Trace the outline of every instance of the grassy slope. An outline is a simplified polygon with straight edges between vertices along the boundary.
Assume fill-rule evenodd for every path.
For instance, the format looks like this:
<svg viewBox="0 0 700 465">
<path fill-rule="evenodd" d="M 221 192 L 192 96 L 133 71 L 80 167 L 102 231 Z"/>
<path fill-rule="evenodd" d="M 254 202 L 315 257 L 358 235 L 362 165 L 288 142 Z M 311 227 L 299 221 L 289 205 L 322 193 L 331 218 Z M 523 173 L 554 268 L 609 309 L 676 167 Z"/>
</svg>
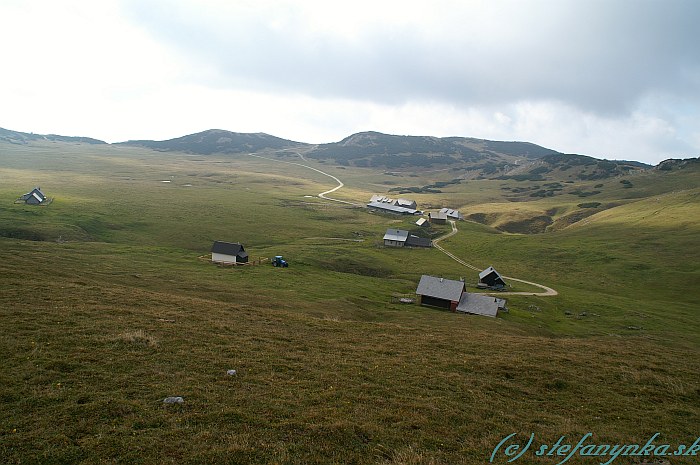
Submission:
<svg viewBox="0 0 700 465">
<path fill-rule="evenodd" d="M 493 447 L 508 433 L 537 434 L 537 441 L 555 441 L 562 433 L 577 437 L 591 430 L 599 442 L 640 442 L 659 430 L 665 442 L 693 442 L 700 414 L 697 302 L 698 298 L 697 189 L 628 203 L 590 217 L 587 223 L 543 236 L 504 235 L 478 224 L 460 223 L 460 233 L 442 244 L 474 265 L 494 265 L 504 274 L 542 282 L 561 291 L 557 298 L 512 297 L 510 313 L 499 319 L 472 318 L 390 302 L 395 293 L 411 294 L 421 273 L 474 277 L 434 250 L 397 250 L 378 247 L 384 229 L 411 223 L 303 197 L 325 190 L 330 180 L 303 168 L 241 157 L 192 157 L 120 148 L 49 144 L 43 147 L 3 147 L 0 230 L 45 238 L 44 242 L 0 238 L 0 327 L 0 352 L 7 356 L 0 372 L 0 455 L 5 463 L 94 463 L 120 460 L 127 463 L 283 462 L 288 463 L 486 463 Z M 197 260 L 215 239 L 243 241 L 253 257 L 281 253 L 291 260 L 291 268 L 280 271 L 269 266 L 221 269 Z M 484 181 L 449 187 L 444 194 L 416 196 L 424 203 L 450 199 L 459 205 L 500 200 L 497 183 Z M 342 178 L 350 187 L 337 196 L 362 201 L 383 179 L 359 171 L 314 165 Z M 15 205 L 11 201 L 38 183 L 55 202 L 41 209 Z M 535 202 L 567 208 L 581 200 L 562 197 Z M 187 403 L 169 408 L 161 403 L 167 395 L 183 395 Z M 439 178 L 403 176 L 425 184 Z M 530 455 L 527 463 L 553 463 Z M 229 367 L 240 371 L 234 378 L 224 376 Z M 328 238 L 365 239 L 355 243 Z"/>
</svg>

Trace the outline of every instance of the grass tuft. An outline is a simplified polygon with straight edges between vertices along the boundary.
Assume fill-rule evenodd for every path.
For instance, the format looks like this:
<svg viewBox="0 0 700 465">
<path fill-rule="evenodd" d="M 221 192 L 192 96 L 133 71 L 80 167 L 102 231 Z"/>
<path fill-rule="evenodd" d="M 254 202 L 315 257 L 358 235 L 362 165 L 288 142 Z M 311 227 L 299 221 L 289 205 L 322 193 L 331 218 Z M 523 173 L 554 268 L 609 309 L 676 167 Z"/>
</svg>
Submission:
<svg viewBox="0 0 700 465">
<path fill-rule="evenodd" d="M 122 343 L 135 346 L 141 346 L 150 348 L 154 348 L 158 347 L 159 343 L 157 339 L 152 335 L 148 334 L 143 330 L 137 330 L 135 331 L 127 332 L 119 334 L 113 338 L 113 340 Z"/>
<path fill-rule="evenodd" d="M 417 449 L 412 446 L 407 446 L 388 453 L 389 457 L 378 463 L 385 465 L 436 465 L 438 462 L 432 457 Z"/>
</svg>

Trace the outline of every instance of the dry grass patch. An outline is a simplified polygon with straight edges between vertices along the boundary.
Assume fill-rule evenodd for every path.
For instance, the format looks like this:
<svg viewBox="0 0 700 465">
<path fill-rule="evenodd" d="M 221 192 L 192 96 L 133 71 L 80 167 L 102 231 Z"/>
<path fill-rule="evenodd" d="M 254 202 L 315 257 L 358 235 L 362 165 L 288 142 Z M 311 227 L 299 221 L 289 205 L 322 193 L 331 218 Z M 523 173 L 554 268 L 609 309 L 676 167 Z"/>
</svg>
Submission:
<svg viewBox="0 0 700 465">
<path fill-rule="evenodd" d="M 147 333 L 143 330 L 137 330 L 128 332 L 121 333 L 111 339 L 116 342 L 136 346 L 141 346 L 151 348 L 156 348 L 159 346 L 159 342 L 155 336 Z"/>
<path fill-rule="evenodd" d="M 383 450 L 377 455 L 380 457 L 389 456 L 380 462 L 384 465 L 435 465 L 438 463 L 434 458 L 420 450 L 412 446 L 407 446 L 391 451 Z"/>
</svg>

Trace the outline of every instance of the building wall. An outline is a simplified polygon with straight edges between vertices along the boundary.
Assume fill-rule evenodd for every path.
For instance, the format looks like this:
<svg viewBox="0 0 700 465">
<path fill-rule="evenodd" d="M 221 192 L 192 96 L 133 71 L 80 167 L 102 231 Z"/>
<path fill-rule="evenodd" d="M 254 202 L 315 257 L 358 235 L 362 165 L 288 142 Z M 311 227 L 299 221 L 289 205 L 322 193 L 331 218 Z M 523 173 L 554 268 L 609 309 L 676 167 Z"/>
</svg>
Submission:
<svg viewBox="0 0 700 465">
<path fill-rule="evenodd" d="M 235 264 L 236 262 L 236 256 L 228 255 L 217 253 L 212 252 L 212 260 L 213 262 L 222 263 L 230 263 Z"/>
<path fill-rule="evenodd" d="M 402 247 L 404 246 L 404 242 L 395 241 L 391 240 L 384 240 L 384 245 L 387 246 L 398 247 Z"/>
<path fill-rule="evenodd" d="M 452 309 L 452 302 L 448 300 L 440 299 L 428 296 L 421 296 L 421 305 L 431 306 L 436 307 L 447 309 Z M 456 304 L 455 307 L 456 309 Z"/>
<path fill-rule="evenodd" d="M 493 286 L 498 284 L 505 285 L 505 283 L 502 278 L 498 275 L 493 272 L 483 277 L 480 281 L 490 286 Z"/>
</svg>

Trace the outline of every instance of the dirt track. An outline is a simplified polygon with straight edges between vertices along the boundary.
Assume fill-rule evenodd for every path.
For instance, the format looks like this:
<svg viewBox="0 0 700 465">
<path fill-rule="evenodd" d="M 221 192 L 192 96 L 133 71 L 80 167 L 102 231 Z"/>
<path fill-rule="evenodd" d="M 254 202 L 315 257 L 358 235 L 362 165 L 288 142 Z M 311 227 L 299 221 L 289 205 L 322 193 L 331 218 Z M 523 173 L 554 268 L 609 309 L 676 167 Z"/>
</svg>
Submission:
<svg viewBox="0 0 700 465">
<path fill-rule="evenodd" d="M 338 183 L 336 187 L 318 194 L 317 196 L 322 199 L 351 205 L 361 207 L 363 205 L 343 200 L 327 197 L 327 195 L 338 190 L 345 186 L 341 180 L 334 176 L 318 169 L 304 164 L 299 163 L 273 159 L 253 154 L 249 154 L 249 156 L 265 159 L 271 161 L 299 166 L 312 170 L 329 177 Z M 520 295 L 543 296 L 554 296 L 559 295 L 557 291 L 544 285 L 507 276 L 503 276 L 503 278 L 535 286 L 545 290 L 542 292 L 499 292 L 495 295 Z M 450 221 L 453 230 L 443 236 L 434 240 L 433 243 L 434 247 L 462 265 L 478 272 L 482 270 L 464 261 L 439 245 L 439 242 L 454 235 L 458 232 L 455 221 Z M 297 152 L 297 154 L 303 161 L 307 161 L 302 154 Z"/>
<path fill-rule="evenodd" d="M 498 292 L 494 295 L 519 295 L 542 296 L 554 296 L 559 295 L 557 291 L 541 284 L 507 276 L 503 276 L 503 278 L 535 286 L 545 290 L 542 292 Z M 434 247 L 444 253 L 451 258 L 462 265 L 478 272 L 482 271 L 482 270 L 472 265 L 467 263 L 442 247 L 439 242 L 454 235 L 458 232 L 455 221 L 449 221 L 452 227 L 452 231 L 434 240 L 433 243 Z"/>
<path fill-rule="evenodd" d="M 275 162 L 289 164 L 303 167 L 312 170 L 329 177 L 338 183 L 337 186 L 329 190 L 318 194 L 317 196 L 322 199 L 360 207 L 364 205 L 361 205 L 348 201 L 327 197 L 327 194 L 334 192 L 343 187 L 344 187 L 344 183 L 336 177 L 330 174 L 316 168 L 300 163 L 274 159 L 252 154 L 247 154 L 250 156 Z M 306 161 L 302 154 L 297 152 L 302 160 Z"/>
</svg>

